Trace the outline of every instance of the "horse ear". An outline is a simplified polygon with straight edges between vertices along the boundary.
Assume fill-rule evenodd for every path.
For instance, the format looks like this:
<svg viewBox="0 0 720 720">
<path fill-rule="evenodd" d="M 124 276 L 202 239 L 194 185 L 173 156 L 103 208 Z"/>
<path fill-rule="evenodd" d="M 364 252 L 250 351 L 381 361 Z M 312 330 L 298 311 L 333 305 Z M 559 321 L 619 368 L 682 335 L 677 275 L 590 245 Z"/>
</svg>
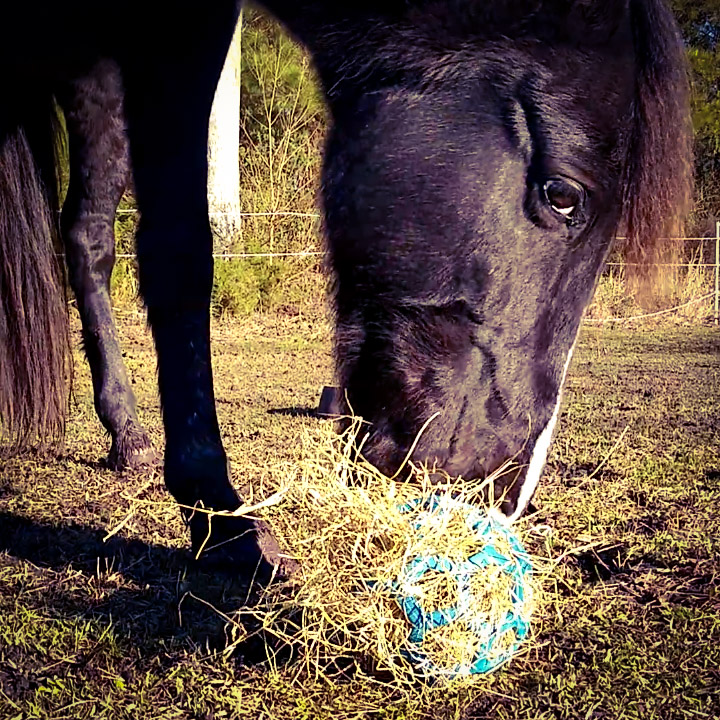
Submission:
<svg viewBox="0 0 720 720">
<path fill-rule="evenodd" d="M 624 226 L 624 254 L 627 261 L 636 264 L 645 275 L 650 264 L 662 256 L 664 250 L 671 247 L 666 238 L 682 232 L 691 204 L 693 164 L 687 57 L 678 26 L 671 12 L 662 0 L 630 0 L 629 6 L 638 79 L 623 186 Z"/>
</svg>

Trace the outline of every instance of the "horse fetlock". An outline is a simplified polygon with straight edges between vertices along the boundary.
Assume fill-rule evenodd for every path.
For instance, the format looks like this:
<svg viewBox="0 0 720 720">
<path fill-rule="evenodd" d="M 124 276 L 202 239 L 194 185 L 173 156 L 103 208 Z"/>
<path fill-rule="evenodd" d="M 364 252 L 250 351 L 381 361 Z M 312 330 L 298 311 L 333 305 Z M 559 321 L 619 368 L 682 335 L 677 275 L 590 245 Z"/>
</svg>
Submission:
<svg viewBox="0 0 720 720">
<path fill-rule="evenodd" d="M 148 434 L 142 426 L 132 420 L 128 420 L 121 430 L 113 436 L 111 448 L 107 460 L 107 464 L 110 469 L 120 471 L 155 464 L 159 459 Z"/>
<path fill-rule="evenodd" d="M 273 553 L 272 548 L 276 546 L 274 540 L 269 540 L 269 533 L 265 532 L 251 519 L 241 516 L 208 513 L 198 509 L 187 518 L 190 529 L 193 559 L 204 569 L 208 570 L 226 572 L 263 583 L 271 577 L 275 563 L 273 559 L 277 553 Z"/>
</svg>

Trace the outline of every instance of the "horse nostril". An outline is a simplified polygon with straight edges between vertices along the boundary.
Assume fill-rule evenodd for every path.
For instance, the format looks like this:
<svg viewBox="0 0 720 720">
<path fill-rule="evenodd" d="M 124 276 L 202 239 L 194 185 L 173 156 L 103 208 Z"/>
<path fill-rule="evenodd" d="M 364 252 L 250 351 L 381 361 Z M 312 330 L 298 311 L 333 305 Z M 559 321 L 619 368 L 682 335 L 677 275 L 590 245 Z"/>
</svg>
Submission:
<svg viewBox="0 0 720 720">
<path fill-rule="evenodd" d="M 504 524 L 508 525 L 516 521 L 524 512 L 518 512 L 518 502 L 523 484 L 524 478 L 524 474 L 521 468 L 499 477 L 493 486 L 494 503 L 495 507 L 493 508 L 495 517 Z"/>
<path fill-rule="evenodd" d="M 446 473 L 439 471 L 433 471 L 428 473 L 427 477 L 432 485 L 436 485 L 441 484 L 446 482 L 450 476 Z"/>
<path fill-rule="evenodd" d="M 516 503 L 514 500 L 506 499 L 500 505 L 500 510 L 507 519 L 508 525 L 511 521 L 516 511 Z"/>
</svg>

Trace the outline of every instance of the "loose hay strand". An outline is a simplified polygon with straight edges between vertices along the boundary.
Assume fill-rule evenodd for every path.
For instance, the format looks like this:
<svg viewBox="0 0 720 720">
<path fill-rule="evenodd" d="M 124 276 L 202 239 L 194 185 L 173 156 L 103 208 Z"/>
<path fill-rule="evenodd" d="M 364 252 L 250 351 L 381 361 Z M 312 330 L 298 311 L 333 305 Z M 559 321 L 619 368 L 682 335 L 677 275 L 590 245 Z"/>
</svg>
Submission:
<svg viewBox="0 0 720 720">
<path fill-rule="evenodd" d="M 422 674 L 412 656 L 417 647 L 409 638 L 412 627 L 391 591 L 419 556 L 438 555 L 463 563 L 489 541 L 479 541 L 462 512 L 455 508 L 477 505 L 479 515 L 487 512 L 487 493 L 500 473 L 480 482 L 448 478 L 439 484 L 430 480 L 432 470 L 408 462 L 409 477 L 388 477 L 361 458 L 358 439 L 359 420 L 346 432 L 337 436 L 330 422 L 304 433 L 302 458 L 277 474 L 279 487 L 268 487 L 275 501 L 270 504 L 258 502 L 254 509 L 276 538 L 284 554 L 295 560 L 295 571 L 288 580 L 272 583 L 261 592 L 259 602 L 237 613 L 240 620 L 249 616 L 277 641 L 297 651 L 309 673 L 330 679 L 344 659 L 358 671 L 389 672 L 395 687 L 413 685 Z M 428 655 L 435 664 L 447 669 L 445 680 L 449 682 L 457 667 L 467 667 L 480 642 L 476 629 L 458 624 L 428 629 Z M 513 606 L 508 582 L 499 577 L 504 573 L 485 568 L 471 576 L 480 586 L 488 602 L 472 611 L 496 615 L 498 626 Z M 442 610 L 458 604 L 457 579 L 440 569 L 415 584 L 427 611 Z M 520 611 L 529 618 L 537 594 L 528 590 Z M 508 557 L 514 556 L 503 533 L 491 533 L 493 545 L 502 548 L 505 542 Z M 439 499 L 434 510 L 428 512 L 426 505 L 429 498 Z M 504 651 L 516 638 L 502 638 Z"/>
</svg>

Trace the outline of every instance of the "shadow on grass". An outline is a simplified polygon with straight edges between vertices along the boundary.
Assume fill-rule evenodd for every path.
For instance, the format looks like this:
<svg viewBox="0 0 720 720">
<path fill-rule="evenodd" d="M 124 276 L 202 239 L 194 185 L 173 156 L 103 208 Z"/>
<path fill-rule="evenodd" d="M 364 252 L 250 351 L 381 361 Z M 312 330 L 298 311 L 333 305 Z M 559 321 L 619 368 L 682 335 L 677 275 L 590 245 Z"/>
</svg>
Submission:
<svg viewBox="0 0 720 720">
<path fill-rule="evenodd" d="M 323 419 L 323 416 L 319 414 L 316 409 L 308 407 L 287 407 L 285 408 L 273 408 L 268 410 L 268 414 L 273 415 L 277 415 L 291 417 L 302 417 Z"/>
<path fill-rule="evenodd" d="M 194 565 L 189 551 L 169 548 L 119 536 L 104 541 L 105 530 L 76 524 L 58 525 L 33 521 L 0 511 L 0 553 L 5 552 L 15 559 L 58 573 L 56 580 L 42 581 L 42 591 L 22 592 L 23 603 L 57 619 L 91 619 L 110 624 L 132 642 L 152 652 L 173 644 L 186 642 L 214 649 L 223 649 L 227 642 L 227 620 L 221 613 L 228 616 L 251 600 L 249 579 L 207 572 Z M 259 639 L 242 644 L 238 657 L 247 664 L 263 662 L 266 658 L 264 644 Z"/>
</svg>

